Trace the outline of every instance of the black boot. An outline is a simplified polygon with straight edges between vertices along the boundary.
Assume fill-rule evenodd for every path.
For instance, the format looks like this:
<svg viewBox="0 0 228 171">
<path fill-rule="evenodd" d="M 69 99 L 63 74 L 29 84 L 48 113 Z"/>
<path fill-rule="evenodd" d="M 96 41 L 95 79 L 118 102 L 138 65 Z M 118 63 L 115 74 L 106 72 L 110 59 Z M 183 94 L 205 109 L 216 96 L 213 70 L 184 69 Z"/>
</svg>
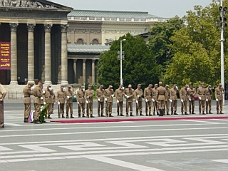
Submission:
<svg viewBox="0 0 228 171">
<path fill-rule="evenodd" d="M 28 118 L 24 118 L 24 123 L 27 123 L 28 122 Z"/>
<path fill-rule="evenodd" d="M 65 114 L 62 114 L 62 118 L 65 118 L 64 115 Z"/>
<path fill-rule="evenodd" d="M 72 113 L 70 117 L 70 118 L 74 118 Z"/>
<path fill-rule="evenodd" d="M 43 124 L 38 120 L 34 120 L 34 124 Z"/>
</svg>

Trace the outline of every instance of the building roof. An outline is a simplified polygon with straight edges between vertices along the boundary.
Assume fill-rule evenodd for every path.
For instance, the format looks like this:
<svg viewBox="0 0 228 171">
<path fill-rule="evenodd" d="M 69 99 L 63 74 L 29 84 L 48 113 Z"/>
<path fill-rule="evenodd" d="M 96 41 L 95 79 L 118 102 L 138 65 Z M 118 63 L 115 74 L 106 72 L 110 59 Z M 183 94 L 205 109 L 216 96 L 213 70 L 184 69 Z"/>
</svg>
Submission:
<svg viewBox="0 0 228 171">
<path fill-rule="evenodd" d="M 84 45 L 72 44 L 68 44 L 67 47 L 69 53 L 91 53 L 100 54 L 101 52 L 108 51 L 110 48 L 110 46 L 102 45 Z"/>
<path fill-rule="evenodd" d="M 70 12 L 72 13 L 67 14 L 69 15 L 67 16 L 73 16 L 88 17 L 92 17 L 90 16 L 97 17 L 109 17 L 126 18 L 158 18 L 162 18 L 152 15 L 147 13 L 149 12 L 143 12 L 127 11 L 108 11 L 92 10 L 74 10 Z"/>
</svg>

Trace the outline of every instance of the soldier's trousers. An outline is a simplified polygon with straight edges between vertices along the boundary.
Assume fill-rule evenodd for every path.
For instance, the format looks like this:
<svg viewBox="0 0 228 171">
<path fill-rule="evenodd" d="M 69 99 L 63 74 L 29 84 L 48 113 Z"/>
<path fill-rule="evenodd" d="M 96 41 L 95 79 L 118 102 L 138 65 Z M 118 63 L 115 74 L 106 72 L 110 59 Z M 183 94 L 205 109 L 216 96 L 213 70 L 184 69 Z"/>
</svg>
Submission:
<svg viewBox="0 0 228 171">
<path fill-rule="evenodd" d="M 158 103 L 159 102 L 155 101 L 154 100 L 152 108 L 153 113 L 154 115 L 157 110 L 158 112 Z"/>
<path fill-rule="evenodd" d="M 168 99 L 166 102 L 165 100 L 165 111 L 167 115 L 169 112 L 170 102 Z"/>
<path fill-rule="evenodd" d="M 174 114 L 172 113 L 177 111 L 177 100 L 172 100 L 171 105 L 171 114 Z"/>
<path fill-rule="evenodd" d="M 158 104 L 158 109 L 165 109 L 165 100 L 158 100 L 157 106 Z"/>
<path fill-rule="evenodd" d="M 181 102 L 181 112 L 183 115 L 186 111 L 187 113 L 187 100 L 183 100 L 185 101 Z"/>
<path fill-rule="evenodd" d="M 205 109 L 205 100 L 199 100 L 199 111 L 200 115 L 202 111 L 203 113 Z"/>
<path fill-rule="evenodd" d="M 123 101 L 120 102 L 120 100 L 117 104 L 117 114 L 118 116 L 123 114 Z"/>
<path fill-rule="evenodd" d="M 189 99 L 189 114 L 194 113 L 195 103 L 195 101 L 193 100 L 190 101 Z"/>
<path fill-rule="evenodd" d="M 144 103 L 146 103 L 146 108 L 145 106 L 146 110 L 145 108 L 146 116 L 148 116 L 148 108 L 149 110 L 149 114 L 151 114 L 151 107 L 152 101 L 149 101 Z"/>
<path fill-rule="evenodd" d="M 52 112 L 52 103 L 47 103 L 48 107 L 47 109 L 47 113 L 49 116 Z"/>
<path fill-rule="evenodd" d="M 64 104 L 66 103 L 60 103 L 60 114 L 64 114 Z"/>
<path fill-rule="evenodd" d="M 133 105 L 132 101 L 126 101 L 126 114 L 127 116 L 129 112 L 129 108 L 130 108 L 130 112 L 132 115 L 133 108 L 132 104 Z"/>
<path fill-rule="evenodd" d="M 138 117 L 138 112 L 139 110 L 141 115 L 142 113 L 142 101 L 138 101 L 138 103 L 136 103 L 136 114 Z"/>
<path fill-rule="evenodd" d="M 66 115 L 68 116 L 70 110 L 70 114 L 73 114 L 73 103 L 66 103 Z"/>
<path fill-rule="evenodd" d="M 112 102 L 106 102 L 106 115 L 107 117 L 112 114 Z"/>
<path fill-rule="evenodd" d="M 24 103 L 24 118 L 29 118 L 29 117 L 31 110 L 31 103 Z"/>
<path fill-rule="evenodd" d="M 4 127 L 4 102 L 2 101 L 0 101 L 0 128 L 3 127 Z"/>
<path fill-rule="evenodd" d="M 104 111 L 104 102 L 102 102 L 98 101 L 98 116 L 101 117 L 99 116 L 103 115 Z M 100 112 L 101 112 L 101 113 L 100 114 Z"/>
<path fill-rule="evenodd" d="M 51 103 L 51 112 L 53 115 L 54 109 L 54 103 Z"/>
<path fill-rule="evenodd" d="M 223 107 L 223 98 L 222 100 L 218 100 L 216 103 L 216 107 L 217 113 L 222 113 Z"/>
<path fill-rule="evenodd" d="M 94 114 L 93 113 L 93 103 L 87 103 L 86 106 L 86 110 L 87 116 Z"/>
<path fill-rule="evenodd" d="M 79 103 L 78 106 L 78 117 L 81 117 L 81 113 L 83 116 L 85 113 L 85 103 Z"/>
<path fill-rule="evenodd" d="M 34 103 L 34 109 L 35 111 L 34 116 L 34 120 L 39 120 L 40 113 L 41 105 L 42 104 Z"/>
<path fill-rule="evenodd" d="M 209 101 L 206 101 L 206 113 L 211 113 L 211 100 L 207 100 Z"/>
</svg>

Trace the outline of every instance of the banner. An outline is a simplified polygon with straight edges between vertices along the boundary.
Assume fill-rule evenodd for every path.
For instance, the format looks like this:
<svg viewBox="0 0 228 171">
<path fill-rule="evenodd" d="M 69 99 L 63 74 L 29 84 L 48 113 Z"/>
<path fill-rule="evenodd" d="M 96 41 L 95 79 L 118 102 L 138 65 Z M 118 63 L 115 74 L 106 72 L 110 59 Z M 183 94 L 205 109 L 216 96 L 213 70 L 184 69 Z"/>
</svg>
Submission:
<svg viewBox="0 0 228 171">
<path fill-rule="evenodd" d="M 11 68 L 11 62 L 10 47 L 10 42 L 0 42 L 0 70 L 10 70 Z"/>
</svg>

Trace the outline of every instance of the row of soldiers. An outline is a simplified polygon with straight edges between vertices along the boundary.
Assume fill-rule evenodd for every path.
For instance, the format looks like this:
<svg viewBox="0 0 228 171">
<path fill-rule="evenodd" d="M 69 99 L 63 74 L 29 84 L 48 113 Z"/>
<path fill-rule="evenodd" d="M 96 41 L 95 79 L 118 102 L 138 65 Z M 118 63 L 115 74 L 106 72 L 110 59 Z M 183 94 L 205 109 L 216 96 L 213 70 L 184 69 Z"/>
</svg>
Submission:
<svg viewBox="0 0 228 171">
<path fill-rule="evenodd" d="M 111 85 L 105 90 L 102 84 L 96 91 L 96 96 L 98 103 L 98 117 L 112 117 L 113 99 L 116 98 L 117 106 L 117 116 L 123 116 L 123 105 L 124 97 L 126 100 L 126 116 L 133 116 L 133 102 L 135 99 L 136 109 L 136 116 L 143 116 L 142 105 L 143 99 L 145 102 L 145 116 L 160 115 L 160 116 L 167 115 L 177 115 L 177 102 L 178 98 L 177 95 L 179 92 L 181 103 L 181 115 L 188 115 L 187 108 L 189 102 L 189 114 L 195 114 L 195 98 L 198 97 L 199 101 L 199 114 L 212 114 L 211 110 L 212 90 L 210 84 L 206 89 L 203 82 L 197 90 L 191 85 L 186 85 L 179 90 L 175 84 L 171 89 L 167 84 L 164 88 L 161 81 L 158 86 L 156 83 L 152 89 L 152 84 L 149 84 L 143 91 L 139 83 L 134 91 L 130 83 L 126 89 L 121 85 L 114 91 L 112 85 Z M 43 89 L 43 83 L 40 81 L 34 89 L 33 83 L 29 83 L 24 89 L 24 101 L 25 107 L 24 118 L 24 122 L 27 122 L 29 114 L 31 111 L 31 100 L 30 95 L 34 95 L 34 109 L 35 107 L 34 123 L 38 122 L 39 113 L 42 105 L 48 104 L 48 118 L 51 119 L 51 114 L 53 114 L 54 107 L 54 103 L 58 102 L 58 111 L 62 118 L 65 118 L 64 111 L 65 103 L 66 105 L 66 118 L 73 118 L 73 103 L 72 99 L 75 93 L 71 90 L 71 86 L 68 86 L 67 91 L 63 85 L 55 96 L 50 84 L 46 89 Z M 94 91 L 91 85 L 89 85 L 87 91 L 83 85 L 77 92 L 76 96 L 78 107 L 78 117 L 93 117 L 93 103 Z M 216 108 L 218 114 L 222 114 L 223 98 L 224 90 L 220 83 L 215 90 L 215 95 L 217 103 Z M 171 106 L 171 114 L 169 110 Z"/>
</svg>

